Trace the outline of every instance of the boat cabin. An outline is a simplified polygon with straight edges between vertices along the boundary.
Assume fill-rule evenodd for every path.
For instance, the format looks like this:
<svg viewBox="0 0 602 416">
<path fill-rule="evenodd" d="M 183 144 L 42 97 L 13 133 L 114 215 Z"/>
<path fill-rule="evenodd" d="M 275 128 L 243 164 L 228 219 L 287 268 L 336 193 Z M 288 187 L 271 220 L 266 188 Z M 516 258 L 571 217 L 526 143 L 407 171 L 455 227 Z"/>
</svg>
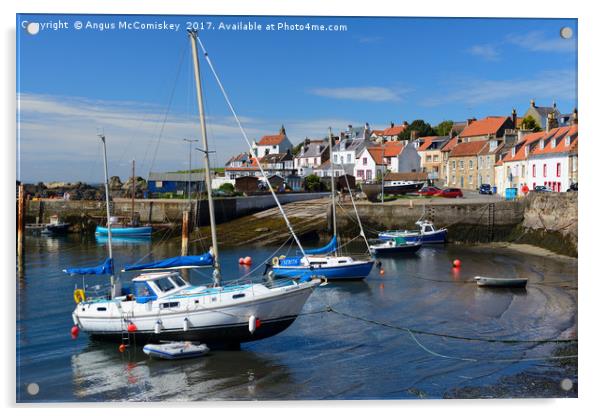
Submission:
<svg viewBox="0 0 602 416">
<path fill-rule="evenodd" d="M 171 295 L 183 289 L 190 287 L 190 284 L 183 279 L 178 272 L 157 272 L 155 273 L 148 273 L 142 274 L 132 279 L 133 286 L 132 292 L 137 303 L 145 303 L 166 296 Z"/>
<path fill-rule="evenodd" d="M 434 232 L 436 231 L 432 222 L 428 221 L 417 221 L 416 224 L 422 233 L 427 233 Z"/>
</svg>

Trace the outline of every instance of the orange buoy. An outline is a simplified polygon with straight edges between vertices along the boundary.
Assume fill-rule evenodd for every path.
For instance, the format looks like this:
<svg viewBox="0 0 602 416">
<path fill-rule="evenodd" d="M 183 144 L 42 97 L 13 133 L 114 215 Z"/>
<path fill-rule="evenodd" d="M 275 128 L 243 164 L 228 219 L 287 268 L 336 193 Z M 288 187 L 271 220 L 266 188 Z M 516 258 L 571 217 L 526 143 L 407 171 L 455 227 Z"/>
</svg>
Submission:
<svg viewBox="0 0 602 416">
<path fill-rule="evenodd" d="M 458 268 L 461 267 L 461 261 L 459 259 L 455 259 L 452 264 L 454 265 L 452 266 Z"/>
<path fill-rule="evenodd" d="M 384 269 L 380 269 L 380 272 L 379 272 L 381 276 L 385 274 L 385 273 Z"/>
<path fill-rule="evenodd" d="M 71 335 L 73 339 L 77 338 L 79 333 L 79 327 L 76 325 L 74 325 L 71 329 Z"/>
<path fill-rule="evenodd" d="M 240 265 L 244 264 L 244 260 L 241 256 L 241 258 L 239 258 L 238 262 Z"/>
<path fill-rule="evenodd" d="M 249 256 L 248 256 L 244 258 L 244 264 L 247 265 L 251 265 L 252 263 L 252 258 Z"/>
<path fill-rule="evenodd" d="M 126 348 L 127 348 L 125 344 L 120 344 L 118 348 L 119 352 L 123 353 L 124 351 L 125 353 Z"/>
<path fill-rule="evenodd" d="M 127 331 L 130 332 L 135 332 L 137 331 L 137 327 L 134 323 L 130 323 L 127 327 Z"/>
</svg>

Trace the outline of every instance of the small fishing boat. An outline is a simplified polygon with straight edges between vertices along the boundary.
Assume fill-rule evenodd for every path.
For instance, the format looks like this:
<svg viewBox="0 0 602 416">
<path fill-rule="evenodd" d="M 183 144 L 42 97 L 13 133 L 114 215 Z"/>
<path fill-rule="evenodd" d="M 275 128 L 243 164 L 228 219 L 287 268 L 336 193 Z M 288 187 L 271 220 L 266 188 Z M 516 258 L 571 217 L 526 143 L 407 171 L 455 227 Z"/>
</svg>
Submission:
<svg viewBox="0 0 602 416">
<path fill-rule="evenodd" d="M 210 350 L 206 344 L 197 344 L 187 341 L 182 342 L 170 342 L 158 344 L 146 344 L 143 348 L 143 352 L 152 357 L 155 358 L 171 360 L 193 358 L 199 357 L 207 354 Z"/>
<path fill-rule="evenodd" d="M 401 237 L 397 237 L 380 243 L 370 245 L 370 250 L 372 254 L 377 255 L 400 254 L 410 254 L 415 253 L 422 247 L 422 243 L 419 241 L 414 241 L 410 242 L 405 239 Z"/>
<path fill-rule="evenodd" d="M 379 233 L 377 237 L 381 240 L 389 240 L 398 237 L 402 237 L 408 242 L 420 242 L 424 244 L 445 243 L 447 239 L 447 228 L 436 229 L 433 223 L 427 220 L 420 220 L 416 222 L 419 230 L 390 230 Z"/>
<path fill-rule="evenodd" d="M 152 232 L 152 226 L 128 227 L 120 226 L 116 226 L 110 225 L 112 235 L 116 237 L 130 237 L 151 236 Z M 96 235 L 103 236 L 108 236 L 108 227 L 97 226 L 95 232 Z"/>
<path fill-rule="evenodd" d="M 26 224 L 26 231 L 31 232 L 35 234 L 39 233 L 45 235 L 62 235 L 68 233 L 70 225 L 71 223 L 61 222 L 56 214 L 50 217 L 50 222 L 46 224 Z"/>
<path fill-rule="evenodd" d="M 518 288 L 522 288 L 526 287 L 528 280 L 527 278 L 514 277 L 508 278 L 491 277 L 481 276 L 475 276 L 474 279 L 477 283 L 478 286 L 499 287 Z"/>
</svg>

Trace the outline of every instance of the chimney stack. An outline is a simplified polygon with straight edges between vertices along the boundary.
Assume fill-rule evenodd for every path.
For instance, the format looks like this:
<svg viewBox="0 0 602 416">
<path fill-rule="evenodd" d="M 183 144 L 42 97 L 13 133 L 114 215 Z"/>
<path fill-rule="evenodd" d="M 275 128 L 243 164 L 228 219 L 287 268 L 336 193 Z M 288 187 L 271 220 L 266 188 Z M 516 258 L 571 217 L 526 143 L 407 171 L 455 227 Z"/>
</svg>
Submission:
<svg viewBox="0 0 602 416">
<path fill-rule="evenodd" d="M 416 140 L 417 132 L 416 130 L 412 130 L 410 133 L 410 140 L 412 141 Z"/>
<path fill-rule="evenodd" d="M 547 119 L 546 128 L 546 132 L 548 132 L 553 129 L 559 126 L 556 118 L 554 112 L 550 112 L 548 115 Z"/>
<path fill-rule="evenodd" d="M 393 128 L 394 127 L 394 123 L 392 120 L 390 123 L 390 127 Z"/>
<path fill-rule="evenodd" d="M 515 108 L 513 108 L 512 113 L 512 120 L 513 128 L 517 128 L 517 113 Z"/>
<path fill-rule="evenodd" d="M 532 99 L 530 101 L 530 106 L 534 108 L 535 106 L 535 101 L 536 100 Z"/>
<path fill-rule="evenodd" d="M 571 123 L 573 125 L 578 125 L 578 113 L 577 108 L 574 108 L 573 115 L 573 119 Z"/>
</svg>

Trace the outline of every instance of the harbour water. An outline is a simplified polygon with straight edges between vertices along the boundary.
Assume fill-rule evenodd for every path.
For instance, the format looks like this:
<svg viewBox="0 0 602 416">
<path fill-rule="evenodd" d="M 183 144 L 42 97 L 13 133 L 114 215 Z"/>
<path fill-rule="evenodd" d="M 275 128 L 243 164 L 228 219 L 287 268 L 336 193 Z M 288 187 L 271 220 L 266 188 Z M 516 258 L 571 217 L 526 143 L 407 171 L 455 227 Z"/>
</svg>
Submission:
<svg viewBox="0 0 602 416">
<path fill-rule="evenodd" d="M 242 345 L 240 351 L 213 351 L 203 358 L 173 362 L 153 360 L 142 353 L 142 344 L 121 354 L 115 344 L 93 342 L 83 333 L 74 341 L 70 334 L 74 287 L 82 278 L 65 275 L 61 270 L 69 266 L 99 264 L 106 256 L 106 242 L 71 235 L 60 238 L 27 236 L 24 273 L 17 281 L 17 401 L 22 402 L 138 401 L 344 399 L 388 399 L 466 397 L 575 397 L 577 393 L 576 358 L 548 358 L 576 354 L 577 343 L 488 342 L 484 340 L 518 341 L 577 338 L 577 261 L 521 254 L 510 250 L 449 245 L 423 248 L 414 256 L 382 259 L 383 276 L 376 267 L 365 281 L 334 283 L 318 288 L 307 302 L 302 315 L 286 331 L 274 337 Z M 179 251 L 179 242 L 130 240 L 114 242 L 116 266 L 137 260 L 175 256 Z M 221 250 L 224 277 L 239 278 L 255 268 L 257 277 L 263 272 L 262 261 L 270 259 L 277 247 L 258 247 L 234 251 Z M 527 289 L 480 289 L 471 279 L 476 275 L 529 277 Z M 209 270 L 189 274 L 192 283 L 209 283 Z M 255 262 L 251 268 L 237 265 L 240 256 L 252 256 Z M 87 277 L 86 284 L 104 284 L 107 277 Z M 40 386 L 36 395 L 29 394 L 26 387 L 33 382 Z M 462 260 L 462 268 L 453 270 L 451 264 L 455 258 Z M 190 252 L 202 252 L 206 247 L 192 245 Z M 453 335 L 454 339 L 432 334 Z"/>
</svg>

